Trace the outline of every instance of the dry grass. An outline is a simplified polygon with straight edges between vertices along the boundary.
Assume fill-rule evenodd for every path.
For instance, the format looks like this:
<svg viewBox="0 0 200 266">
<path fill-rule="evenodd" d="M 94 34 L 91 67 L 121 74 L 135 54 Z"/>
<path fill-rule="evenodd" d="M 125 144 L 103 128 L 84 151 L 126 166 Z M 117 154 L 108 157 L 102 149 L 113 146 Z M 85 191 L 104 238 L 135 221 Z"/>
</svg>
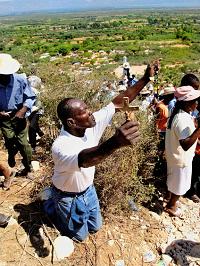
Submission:
<svg viewBox="0 0 200 266">
<path fill-rule="evenodd" d="M 154 184 L 154 170 L 157 160 L 157 148 L 158 140 L 153 123 L 148 121 L 147 117 L 144 113 L 140 112 L 136 116 L 140 123 L 141 141 L 133 147 L 127 147 L 119 150 L 107 158 L 104 162 L 97 166 L 95 180 L 95 182 L 100 199 L 102 210 L 106 213 L 117 213 L 121 211 L 128 210 L 128 202 L 130 198 L 139 203 L 150 201 L 155 190 Z M 86 77 L 80 76 L 73 80 L 73 72 L 68 71 L 64 71 L 64 64 L 55 64 L 55 66 L 47 66 L 49 70 L 48 73 L 41 70 L 43 75 L 40 74 L 44 83 L 48 81 L 48 85 L 45 86 L 45 91 L 41 94 L 42 100 L 45 105 L 45 115 L 43 118 L 43 123 L 45 127 L 47 138 L 43 144 L 43 148 L 50 151 L 51 145 L 58 132 L 60 125 L 56 113 L 56 107 L 59 101 L 64 97 L 74 97 L 83 99 L 94 110 L 98 110 L 102 104 L 94 100 L 94 96 L 98 90 L 102 82 L 102 78 L 94 74 Z M 124 116 L 121 114 L 116 114 L 112 126 L 107 129 L 102 139 L 108 139 L 114 132 L 116 126 L 121 125 L 124 121 Z M 58 84 L 57 88 L 53 87 L 53 80 Z M 54 167 L 49 154 L 50 167 Z M 63 71 L 63 75 L 55 75 L 60 72 Z M 45 183 L 50 181 L 44 181 L 41 186 L 44 187 Z M 40 189 L 37 184 L 37 191 Z"/>
</svg>

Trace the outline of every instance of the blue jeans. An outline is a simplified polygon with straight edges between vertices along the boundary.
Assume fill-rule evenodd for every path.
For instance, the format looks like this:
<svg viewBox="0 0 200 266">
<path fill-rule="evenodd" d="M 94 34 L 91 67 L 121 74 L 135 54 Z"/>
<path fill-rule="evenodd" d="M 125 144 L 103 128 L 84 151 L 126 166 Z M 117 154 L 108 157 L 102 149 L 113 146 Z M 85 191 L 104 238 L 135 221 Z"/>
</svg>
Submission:
<svg viewBox="0 0 200 266">
<path fill-rule="evenodd" d="M 83 192 L 76 195 L 73 193 L 63 192 L 53 187 L 52 190 L 52 198 L 48 200 L 44 203 L 44 208 L 47 213 L 53 221 L 60 232 L 65 235 L 75 240 L 82 241 L 87 237 L 89 233 L 93 233 L 98 231 L 102 225 L 102 219 L 100 211 L 99 201 L 96 192 L 95 187 L 92 185 Z"/>
</svg>

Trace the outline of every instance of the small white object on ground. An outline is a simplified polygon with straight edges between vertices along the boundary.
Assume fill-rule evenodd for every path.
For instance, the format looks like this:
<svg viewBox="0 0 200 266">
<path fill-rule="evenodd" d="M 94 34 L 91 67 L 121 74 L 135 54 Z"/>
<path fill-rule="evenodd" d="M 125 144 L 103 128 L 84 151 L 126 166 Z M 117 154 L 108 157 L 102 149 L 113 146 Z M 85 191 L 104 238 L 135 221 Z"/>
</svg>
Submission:
<svg viewBox="0 0 200 266">
<path fill-rule="evenodd" d="M 151 251 L 146 252 L 143 256 L 143 261 L 146 263 L 154 261 L 156 259 L 156 255 L 152 253 L 154 252 Z"/>
<path fill-rule="evenodd" d="M 58 261 L 70 256 L 73 252 L 74 250 L 74 246 L 73 241 L 69 238 L 65 236 L 58 236 L 54 241 L 54 260 L 58 260 Z"/>
<path fill-rule="evenodd" d="M 32 161 L 31 164 L 34 171 L 38 171 L 40 169 L 40 165 L 38 161 Z"/>
<path fill-rule="evenodd" d="M 125 266 L 125 264 L 124 260 L 118 260 L 115 262 L 115 266 Z"/>
</svg>

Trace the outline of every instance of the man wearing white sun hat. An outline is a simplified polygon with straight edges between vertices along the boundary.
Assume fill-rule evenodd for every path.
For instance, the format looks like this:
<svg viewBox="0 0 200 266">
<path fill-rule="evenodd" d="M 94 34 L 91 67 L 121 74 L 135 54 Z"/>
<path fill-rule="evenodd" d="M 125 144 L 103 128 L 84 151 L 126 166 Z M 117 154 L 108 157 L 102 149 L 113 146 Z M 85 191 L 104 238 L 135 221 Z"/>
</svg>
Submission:
<svg viewBox="0 0 200 266">
<path fill-rule="evenodd" d="M 26 79 L 23 75 L 16 74 L 20 67 L 20 63 L 8 54 L 3 54 L 3 52 L 0 56 L 0 128 L 4 137 L 6 147 L 8 151 L 8 163 L 10 167 L 15 167 L 15 156 L 19 150 L 23 158 L 22 161 L 24 168 L 20 174 L 31 178 L 31 156 L 32 158 L 31 148 L 27 140 L 27 127 L 26 118 L 35 100 L 35 95 L 29 86 Z"/>
</svg>

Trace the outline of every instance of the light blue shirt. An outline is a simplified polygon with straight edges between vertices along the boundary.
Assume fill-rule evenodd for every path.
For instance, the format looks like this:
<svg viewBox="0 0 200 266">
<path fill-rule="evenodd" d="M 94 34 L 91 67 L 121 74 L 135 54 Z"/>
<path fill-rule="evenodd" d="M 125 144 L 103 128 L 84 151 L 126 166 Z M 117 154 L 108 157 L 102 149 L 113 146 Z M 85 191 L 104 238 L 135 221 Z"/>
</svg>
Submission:
<svg viewBox="0 0 200 266">
<path fill-rule="evenodd" d="M 13 111 L 21 109 L 25 105 L 28 109 L 26 116 L 28 116 L 33 105 L 36 99 L 36 95 L 35 94 L 31 89 L 27 82 L 26 78 L 22 75 L 16 73 L 12 75 L 9 84 L 6 86 L 2 86 L 4 85 L 0 84 L 0 111 Z"/>
<path fill-rule="evenodd" d="M 171 115 L 173 111 L 177 100 L 175 99 L 177 98 L 173 98 L 169 103 L 168 105 L 169 117 Z"/>
</svg>

